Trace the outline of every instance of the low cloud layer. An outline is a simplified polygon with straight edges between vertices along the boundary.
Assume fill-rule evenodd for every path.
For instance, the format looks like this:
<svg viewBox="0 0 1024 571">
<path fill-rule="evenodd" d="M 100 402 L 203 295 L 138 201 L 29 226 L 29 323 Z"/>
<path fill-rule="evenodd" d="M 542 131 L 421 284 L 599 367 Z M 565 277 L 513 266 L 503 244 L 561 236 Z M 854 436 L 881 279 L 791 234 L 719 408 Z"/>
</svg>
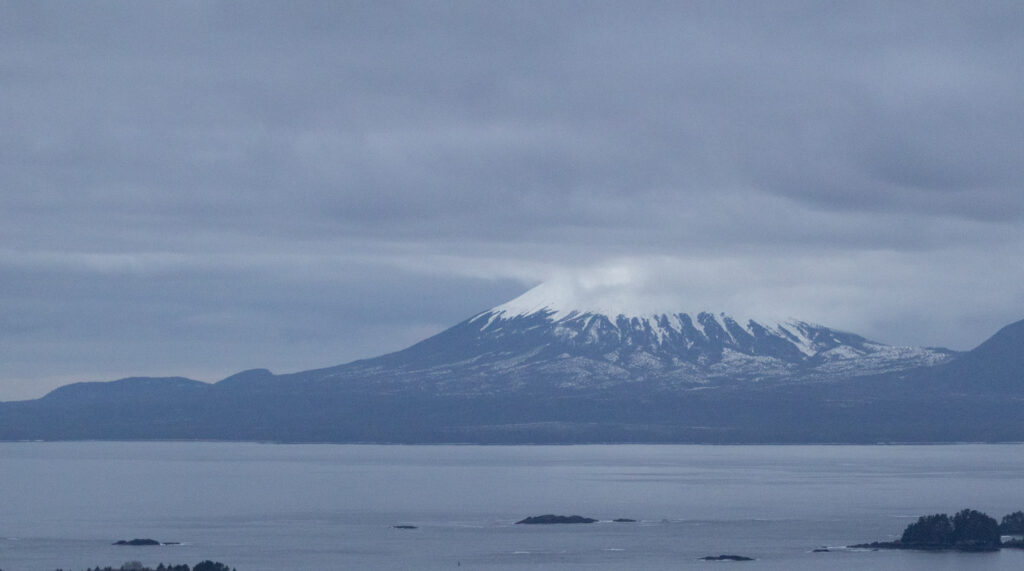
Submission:
<svg viewBox="0 0 1024 571">
<path fill-rule="evenodd" d="M 1024 93 L 1018 55 L 1024 52 L 1024 10 L 1019 3 L 701 3 L 362 3 L 166 4 L 7 3 L 0 22 L 0 357 L 0 400 L 37 396 L 61 383 L 142 374 L 184 374 L 211 381 L 250 366 L 286 371 L 335 364 L 400 348 L 551 278 L 616 271 L 635 277 L 644 298 L 678 299 L 682 310 L 799 316 L 887 342 L 971 348 L 1004 324 L 1024 317 L 1024 225 Z"/>
</svg>

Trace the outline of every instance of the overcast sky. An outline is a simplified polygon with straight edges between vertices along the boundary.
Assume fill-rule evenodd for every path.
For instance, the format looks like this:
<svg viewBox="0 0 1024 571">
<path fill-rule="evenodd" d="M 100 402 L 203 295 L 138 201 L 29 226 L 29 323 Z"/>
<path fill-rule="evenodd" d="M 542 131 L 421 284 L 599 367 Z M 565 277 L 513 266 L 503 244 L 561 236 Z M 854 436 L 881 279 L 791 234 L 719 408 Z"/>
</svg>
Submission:
<svg viewBox="0 0 1024 571">
<path fill-rule="evenodd" d="M 678 299 L 678 310 L 795 316 L 891 343 L 969 349 L 1024 312 L 1024 2 L 1003 2 L 382 2 L 0 2 L 0 400 L 34 398 L 65 382 L 143 375 L 181 375 L 211 382 L 253 366 L 286 372 L 333 365 L 402 348 L 548 280 L 610 280 L 639 296 Z"/>
</svg>

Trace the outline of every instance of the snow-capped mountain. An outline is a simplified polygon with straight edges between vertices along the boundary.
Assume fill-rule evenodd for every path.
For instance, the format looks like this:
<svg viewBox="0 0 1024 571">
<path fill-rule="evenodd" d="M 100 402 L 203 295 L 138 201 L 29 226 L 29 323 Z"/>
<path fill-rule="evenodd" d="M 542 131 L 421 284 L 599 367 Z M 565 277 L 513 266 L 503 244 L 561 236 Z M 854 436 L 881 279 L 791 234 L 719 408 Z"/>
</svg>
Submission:
<svg viewBox="0 0 1024 571">
<path fill-rule="evenodd" d="M 480 313 L 405 350 L 333 367 L 279 375 L 260 369 L 247 370 L 212 384 L 178 378 L 134 378 L 111 382 L 69 384 L 36 401 L 0 403 L 0 440 L 65 439 L 199 439 L 316 442 L 470 442 L 484 443 L 659 442 L 891 442 L 1020 441 L 1024 436 L 1020 419 L 1024 409 L 1024 320 L 1010 325 L 972 351 L 956 354 L 946 350 L 887 346 L 859 336 L 799 320 L 742 319 L 708 311 L 689 312 L 608 295 L 583 299 L 556 288 L 539 287 L 509 302 Z"/>
<path fill-rule="evenodd" d="M 441 393 L 475 394 L 548 389 L 601 389 L 629 383 L 644 383 L 651 389 L 673 390 L 746 382 L 786 382 L 827 381 L 943 363 L 955 354 L 943 349 L 889 346 L 852 334 L 794 319 L 780 320 L 739 319 L 723 313 L 646 310 L 642 313 L 619 304 L 588 304 L 541 285 L 517 298 L 479 314 L 431 338 L 396 353 L 327 370 L 324 379 L 360 378 L 360 382 Z"/>
</svg>

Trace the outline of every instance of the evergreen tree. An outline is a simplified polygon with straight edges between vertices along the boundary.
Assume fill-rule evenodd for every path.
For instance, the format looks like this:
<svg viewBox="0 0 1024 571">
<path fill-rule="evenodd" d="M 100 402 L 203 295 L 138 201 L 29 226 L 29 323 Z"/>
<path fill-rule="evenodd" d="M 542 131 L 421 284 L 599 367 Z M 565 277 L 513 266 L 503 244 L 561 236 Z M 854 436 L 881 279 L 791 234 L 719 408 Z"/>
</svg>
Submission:
<svg viewBox="0 0 1024 571">
<path fill-rule="evenodd" d="M 953 524 L 947 514 L 936 514 L 928 516 L 921 516 L 916 523 L 908 525 L 901 536 L 901 543 L 911 546 L 931 546 L 935 547 L 952 546 L 954 542 L 954 531 Z"/>
<path fill-rule="evenodd" d="M 1015 535 L 1024 534 L 1024 512 L 1018 511 L 1004 516 L 1000 525 L 1000 531 L 1002 534 Z"/>
<path fill-rule="evenodd" d="M 956 514 L 953 518 L 954 536 L 954 543 L 958 546 L 968 548 L 994 548 L 1001 545 L 999 525 L 995 519 L 981 512 L 975 510 L 965 509 Z"/>
</svg>

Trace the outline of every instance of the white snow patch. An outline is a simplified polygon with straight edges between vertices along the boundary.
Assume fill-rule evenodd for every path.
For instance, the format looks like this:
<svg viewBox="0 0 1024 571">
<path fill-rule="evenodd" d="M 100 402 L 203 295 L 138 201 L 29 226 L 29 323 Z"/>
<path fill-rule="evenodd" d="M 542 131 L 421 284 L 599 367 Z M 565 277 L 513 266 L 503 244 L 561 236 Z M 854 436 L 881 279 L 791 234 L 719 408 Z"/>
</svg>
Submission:
<svg viewBox="0 0 1024 571">
<path fill-rule="evenodd" d="M 578 284 L 563 282 L 545 282 L 519 296 L 476 317 L 473 322 L 483 316 L 489 317 L 482 329 L 487 329 L 498 319 L 507 319 L 543 314 L 552 323 L 583 316 L 587 317 L 581 329 L 587 330 L 598 315 L 605 316 L 614 325 L 618 319 L 636 320 L 636 326 L 642 329 L 648 328 L 659 344 L 664 343 L 668 336 L 683 333 L 683 316 L 688 317 L 692 325 L 701 336 L 708 337 L 705 327 L 699 320 L 699 314 L 706 313 L 724 331 L 728 339 L 735 343 L 735 337 L 725 325 L 726 318 L 733 320 L 748 333 L 753 334 L 752 321 L 770 332 L 786 337 L 781 330 L 782 326 L 797 339 L 794 343 L 805 355 L 812 356 L 817 352 L 812 343 L 804 334 L 801 326 L 808 326 L 804 322 L 791 318 L 786 319 L 738 317 L 706 311 L 682 312 L 677 308 L 661 307 L 644 303 L 636 304 L 632 297 L 615 295 L 614 290 L 607 288 L 589 289 Z"/>
<path fill-rule="evenodd" d="M 673 318 L 673 327 L 678 329 L 680 309 L 676 302 L 655 296 L 637 295 L 627 284 L 596 280 L 590 281 L 579 279 L 560 279 L 542 283 L 519 296 L 482 314 L 492 313 L 508 318 L 533 315 L 544 312 L 554 321 L 577 315 L 592 314 L 608 316 L 613 322 L 620 316 L 653 318 L 664 315 Z M 691 320 L 699 331 L 703 329 L 696 319 L 697 313 L 691 313 Z M 753 319 L 760 323 L 772 323 L 774 319 Z M 747 323 L 746 319 L 735 319 L 741 325 Z"/>
</svg>

